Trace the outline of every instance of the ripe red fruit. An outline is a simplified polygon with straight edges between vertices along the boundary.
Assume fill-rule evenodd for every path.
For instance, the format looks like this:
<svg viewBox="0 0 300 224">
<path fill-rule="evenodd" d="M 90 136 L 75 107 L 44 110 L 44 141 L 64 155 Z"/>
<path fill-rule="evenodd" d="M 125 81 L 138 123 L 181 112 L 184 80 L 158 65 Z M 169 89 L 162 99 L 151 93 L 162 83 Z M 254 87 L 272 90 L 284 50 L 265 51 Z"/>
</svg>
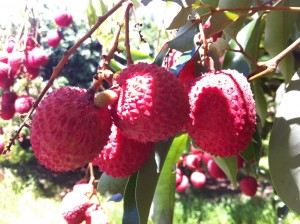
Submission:
<svg viewBox="0 0 300 224">
<path fill-rule="evenodd" d="M 15 38 L 9 38 L 6 43 L 6 49 L 7 53 L 11 53 L 13 51 L 15 44 L 16 41 Z"/>
<path fill-rule="evenodd" d="M 3 135 L 0 135 L 0 156 L 2 154 L 5 148 L 5 140 Z"/>
<path fill-rule="evenodd" d="M 56 15 L 54 19 L 56 24 L 61 27 L 64 28 L 69 27 L 71 24 L 73 20 L 73 18 L 71 14 L 67 12 L 62 12 L 64 13 L 59 13 L 61 14 Z"/>
<path fill-rule="evenodd" d="M 109 218 L 108 216 L 100 206 L 101 205 L 96 204 L 92 204 L 86 211 L 85 214 L 85 218 L 86 224 L 108 224 L 109 222 Z"/>
<path fill-rule="evenodd" d="M 77 192 L 84 195 L 89 198 L 91 198 L 91 197 L 94 193 L 94 185 L 91 183 L 87 183 L 80 182 L 76 183 L 73 187 L 73 191 L 76 192 Z"/>
<path fill-rule="evenodd" d="M 71 191 L 65 195 L 61 203 L 60 208 L 61 213 L 63 217 L 67 222 L 69 224 L 78 224 L 84 221 L 85 217 L 85 212 L 91 205 L 88 198 L 84 195 L 76 192 Z"/>
<path fill-rule="evenodd" d="M 204 173 L 197 171 L 195 171 L 191 174 L 190 179 L 190 180 L 192 184 L 195 188 L 201 188 L 206 182 L 206 177 Z"/>
<path fill-rule="evenodd" d="M 9 120 L 13 118 L 15 114 L 15 109 L 14 105 L 15 101 L 17 98 L 18 97 L 16 93 L 11 91 L 5 91 L 2 96 L 1 99 L 1 113 L 0 115 L 3 120 Z"/>
<path fill-rule="evenodd" d="M 189 186 L 189 180 L 187 176 L 186 175 L 182 175 L 182 179 L 181 183 L 176 186 L 176 191 L 181 193 L 184 192 L 185 192 L 185 191 Z"/>
<path fill-rule="evenodd" d="M 20 73 L 19 71 L 23 62 L 24 62 L 24 54 L 23 52 L 15 51 L 9 54 L 8 55 L 8 63 L 10 66 L 12 70 L 12 76 L 16 77 L 21 74 Z"/>
<path fill-rule="evenodd" d="M 146 163 L 150 156 L 152 152 L 154 147 L 154 143 L 144 143 L 140 142 L 124 137 L 120 129 L 114 125 L 111 127 L 112 132 L 106 145 L 97 158 L 94 159 L 93 164 L 99 167 L 100 170 L 113 177 L 119 177 L 121 178 L 129 176 L 137 171 Z"/>
<path fill-rule="evenodd" d="M 40 67 L 35 68 L 33 67 L 28 66 L 30 65 L 25 64 L 26 71 L 25 72 L 25 76 L 27 80 L 33 80 L 40 75 Z"/>
<path fill-rule="evenodd" d="M 49 60 L 49 57 L 47 53 L 43 49 L 38 47 L 35 47 L 31 50 L 27 51 L 26 56 L 26 64 L 29 68 L 30 67 L 38 68 L 42 66 L 46 66 Z"/>
<path fill-rule="evenodd" d="M 47 44 L 52 47 L 57 47 L 59 45 L 62 38 L 62 33 L 59 31 L 55 29 L 56 30 L 49 30 L 47 33 L 46 40 L 47 38 Z"/>
<path fill-rule="evenodd" d="M 177 186 L 182 182 L 183 174 L 181 170 L 182 169 L 177 168 L 176 171 L 176 186 Z"/>
<path fill-rule="evenodd" d="M 219 166 L 212 158 L 208 163 L 207 166 L 208 171 L 211 177 L 214 178 L 226 178 L 226 176 L 222 169 Z"/>
<path fill-rule="evenodd" d="M 113 117 L 116 124 L 124 133 L 124 135 L 128 138 L 143 142 L 155 142 L 166 139 L 177 134 L 187 123 L 189 110 L 188 99 L 182 84 L 177 79 L 177 78 L 165 69 L 155 64 L 140 63 L 132 65 L 125 69 L 116 77 L 115 81 L 120 85 L 121 89 L 118 102 L 114 104 L 113 113 Z"/>
<path fill-rule="evenodd" d="M 27 113 L 31 108 L 34 102 L 34 98 L 32 96 L 26 95 L 22 95 L 18 97 L 15 102 L 15 108 L 16 112 L 20 113 L 21 114 Z"/>
<path fill-rule="evenodd" d="M 6 51 L 2 50 L 0 50 L 0 62 L 6 63 L 7 65 L 8 61 L 8 53 Z"/>
<path fill-rule="evenodd" d="M 255 195 L 257 191 L 258 185 L 257 181 L 254 177 L 248 176 L 242 178 L 239 183 L 240 185 L 241 192 L 246 195 L 251 196 L 251 197 Z"/>
<path fill-rule="evenodd" d="M 198 156 L 194 154 L 190 154 L 186 156 L 186 160 L 185 160 L 187 168 L 192 171 L 196 170 L 199 166 L 200 160 Z"/>
<path fill-rule="evenodd" d="M 26 50 L 32 50 L 35 46 L 36 48 L 36 42 L 34 38 L 35 37 L 29 36 L 28 35 L 25 39 L 25 42 Z"/>
<path fill-rule="evenodd" d="M 99 153 L 106 143 L 110 134 L 110 128 L 112 123 L 109 111 L 107 108 L 100 109 L 95 107 L 93 103 L 93 96 L 84 89 L 73 87 L 57 88 L 43 99 L 37 108 L 32 118 L 30 141 L 35 155 L 38 160 L 49 169 L 55 171 L 69 171 L 83 166 L 92 161 Z"/>
<path fill-rule="evenodd" d="M 2 62 L 0 62 L 0 87 L 5 89 L 9 89 L 13 84 L 14 83 L 14 79 L 10 74 L 11 67 L 7 64 Z"/>
<path fill-rule="evenodd" d="M 207 165 L 210 160 L 212 160 L 212 158 L 209 154 L 204 152 L 202 156 L 202 161 Z"/>
<path fill-rule="evenodd" d="M 221 71 L 211 72 L 207 73 L 193 81 L 189 87 L 189 96 L 191 109 L 190 114 L 191 122 L 187 129 L 191 137 L 201 149 L 213 155 L 222 157 L 235 155 L 244 150 L 252 139 L 252 135 L 255 131 L 256 117 L 255 104 L 249 83 L 245 77 L 240 73 L 234 70 L 223 70 Z"/>
</svg>

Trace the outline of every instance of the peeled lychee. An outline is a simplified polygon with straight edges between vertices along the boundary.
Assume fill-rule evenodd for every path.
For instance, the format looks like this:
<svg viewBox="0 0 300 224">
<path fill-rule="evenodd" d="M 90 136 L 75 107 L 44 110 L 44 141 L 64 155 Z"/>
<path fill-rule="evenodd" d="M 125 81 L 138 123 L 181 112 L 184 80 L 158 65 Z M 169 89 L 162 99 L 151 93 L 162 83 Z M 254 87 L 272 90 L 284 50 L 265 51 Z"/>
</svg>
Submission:
<svg viewBox="0 0 300 224">
<path fill-rule="evenodd" d="M 18 97 L 15 102 L 15 108 L 16 112 L 20 113 L 21 114 L 27 113 L 31 108 L 34 102 L 34 98 L 32 96 L 26 95 L 22 95 Z"/>
<path fill-rule="evenodd" d="M 137 171 L 146 163 L 150 156 L 152 152 L 154 147 L 154 143 L 144 143 L 131 139 L 127 139 L 123 134 L 120 129 L 113 125 L 111 134 L 108 142 L 97 158 L 94 159 L 93 164 L 99 167 L 100 170 L 113 177 L 117 177 L 121 178 L 129 176 Z"/>
<path fill-rule="evenodd" d="M 206 182 L 206 177 L 204 173 L 197 171 L 195 171 L 191 174 L 190 179 L 190 180 L 192 184 L 195 188 L 201 188 Z"/>
<path fill-rule="evenodd" d="M 222 157 L 235 155 L 245 149 L 252 140 L 252 135 L 255 131 L 256 119 L 255 103 L 249 82 L 242 74 L 234 70 L 224 70 L 220 71 L 212 72 L 207 73 L 193 81 L 189 87 L 190 113 L 191 122 L 187 129 L 191 137 L 201 149 L 213 155 Z"/>
<path fill-rule="evenodd" d="M 47 65 L 48 61 L 49 61 L 49 57 L 47 53 L 46 53 L 44 49 L 37 47 L 35 47 L 31 50 L 27 51 L 26 56 L 26 65 L 29 67 L 39 68 L 39 67 Z"/>
<path fill-rule="evenodd" d="M 108 216 L 100 206 L 101 205 L 95 204 L 93 204 L 86 210 L 85 215 L 85 220 L 86 224 L 108 224 L 109 222 L 109 218 Z"/>
<path fill-rule="evenodd" d="M 93 96 L 84 89 L 73 87 L 57 88 L 43 99 L 37 108 L 32 118 L 30 141 L 35 155 L 38 160 L 49 169 L 55 171 L 69 171 L 83 166 L 92 161 L 96 157 L 106 144 L 111 131 L 110 130 L 112 123 L 109 111 L 106 107 L 101 109 L 95 107 L 93 103 Z"/>
<path fill-rule="evenodd" d="M 47 38 L 47 44 L 52 47 L 57 47 L 59 45 L 62 38 L 62 33 L 59 31 L 55 29 L 56 30 L 49 30 L 47 33 L 46 40 Z"/>
<path fill-rule="evenodd" d="M 12 91 L 5 91 L 1 97 L 1 113 L 0 115 L 3 120 L 9 120 L 13 118 L 15 114 L 15 107 L 14 105 L 15 101 L 17 98 L 18 97 L 16 93 Z"/>
<path fill-rule="evenodd" d="M 208 172 L 212 178 L 226 178 L 226 174 L 224 172 L 219 166 L 212 158 L 211 161 L 210 159 L 207 165 Z"/>
<path fill-rule="evenodd" d="M 76 192 L 71 191 L 65 195 L 61 203 L 60 208 L 61 213 L 63 217 L 67 222 L 69 224 L 79 224 L 84 221 L 85 217 L 85 213 L 86 211 L 91 205 L 88 198 L 84 195 Z"/>
<path fill-rule="evenodd" d="M 64 28 L 69 27 L 71 24 L 73 20 L 73 18 L 71 14 L 67 12 L 62 12 L 64 13 L 59 13 L 61 14 L 56 15 L 54 19 L 56 24 L 61 27 Z"/>
<path fill-rule="evenodd" d="M 120 94 L 118 102 L 114 106 L 113 111 L 113 115 L 116 126 L 120 128 L 124 133 L 125 137 L 142 142 L 156 141 L 163 140 L 175 135 L 187 124 L 189 110 L 188 99 L 183 86 L 177 79 L 177 78 L 165 69 L 155 64 L 139 63 L 126 68 L 114 79 L 121 88 Z"/>
<path fill-rule="evenodd" d="M 181 183 L 176 186 L 176 191 L 182 193 L 186 191 L 186 190 L 189 186 L 189 180 L 187 176 L 186 175 L 182 175 L 182 179 Z"/>
<path fill-rule="evenodd" d="M 251 197 L 255 195 L 257 191 L 258 186 L 257 181 L 254 177 L 248 176 L 242 178 L 239 183 L 242 194 L 243 192 L 246 195 L 251 196 Z"/>
</svg>

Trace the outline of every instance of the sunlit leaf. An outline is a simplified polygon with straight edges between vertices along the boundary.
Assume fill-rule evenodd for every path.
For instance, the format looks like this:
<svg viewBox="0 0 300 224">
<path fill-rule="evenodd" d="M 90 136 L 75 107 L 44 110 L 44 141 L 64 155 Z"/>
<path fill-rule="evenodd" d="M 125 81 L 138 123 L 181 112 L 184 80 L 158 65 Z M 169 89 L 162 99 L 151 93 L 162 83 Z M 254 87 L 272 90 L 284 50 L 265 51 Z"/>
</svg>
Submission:
<svg viewBox="0 0 300 224">
<path fill-rule="evenodd" d="M 171 24 L 166 28 L 170 30 L 173 29 L 177 29 L 186 24 L 188 20 L 188 16 L 191 12 L 193 9 L 193 7 L 192 6 L 188 6 L 190 7 L 182 8 L 180 11 L 175 17 L 171 23 Z"/>
<path fill-rule="evenodd" d="M 254 80 L 252 83 L 254 95 L 256 110 L 257 113 L 260 119 L 261 125 L 264 126 L 267 116 L 268 110 L 267 112 L 268 106 L 262 87 L 262 81 L 260 80 Z"/>
<path fill-rule="evenodd" d="M 124 198 L 124 202 L 123 207 L 124 207 L 123 212 L 124 210 L 123 214 L 122 223 L 125 224 L 139 223 L 139 216 L 137 208 L 135 192 L 136 188 L 137 173 L 136 173 L 129 177 L 129 178 L 128 182 L 126 186 Z"/>
<path fill-rule="evenodd" d="M 93 5 L 92 0 L 88 0 L 87 11 L 88 22 L 89 26 L 93 26 L 96 22 L 97 20 L 97 16 L 96 11 Z"/>
<path fill-rule="evenodd" d="M 115 178 L 110 176 L 105 173 L 104 172 L 101 176 L 97 186 L 97 191 L 102 195 L 104 195 L 108 193 L 112 195 L 119 193 L 123 194 L 124 192 L 124 190 L 128 180 L 128 178 Z"/>
<path fill-rule="evenodd" d="M 300 107 L 299 103 L 300 93 L 300 81 L 299 76 L 300 70 L 298 70 L 289 84 L 287 91 L 283 97 L 276 114 L 273 127 L 271 133 L 269 145 L 269 165 L 272 182 L 277 193 L 284 203 L 291 209 L 300 214 L 300 136 Z"/>
<path fill-rule="evenodd" d="M 215 161 L 220 167 L 224 172 L 228 178 L 231 182 L 232 184 L 236 185 L 237 181 L 237 170 L 238 172 L 237 165 L 237 160 L 236 156 L 228 157 L 222 157 L 224 158 L 212 156 Z"/>
</svg>

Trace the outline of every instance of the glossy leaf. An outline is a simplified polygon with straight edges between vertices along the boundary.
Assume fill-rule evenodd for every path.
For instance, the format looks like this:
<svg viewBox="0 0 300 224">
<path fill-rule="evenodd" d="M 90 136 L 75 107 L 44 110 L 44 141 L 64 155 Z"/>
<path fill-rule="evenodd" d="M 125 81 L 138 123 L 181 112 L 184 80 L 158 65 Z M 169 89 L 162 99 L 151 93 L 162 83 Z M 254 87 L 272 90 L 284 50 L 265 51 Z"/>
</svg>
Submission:
<svg viewBox="0 0 300 224">
<path fill-rule="evenodd" d="M 300 153 L 299 149 L 300 145 L 300 109 L 299 105 L 300 91 L 300 81 L 299 77 L 300 71 L 299 69 L 291 81 L 288 86 L 287 91 L 283 97 L 276 114 L 273 127 L 271 133 L 269 145 L 269 165 L 271 177 L 274 186 L 277 193 L 284 203 L 291 209 L 300 214 Z"/>
<path fill-rule="evenodd" d="M 259 80 L 254 80 L 252 83 L 254 95 L 256 110 L 256 112 L 258 115 L 259 116 L 262 127 L 266 124 L 265 123 L 267 117 L 267 113 L 268 105 L 262 87 L 262 81 L 258 79 Z"/>
<path fill-rule="evenodd" d="M 144 53 L 138 50 L 132 49 L 130 49 L 131 54 L 133 61 L 137 62 L 138 61 L 145 61 L 149 62 L 153 60 L 150 56 L 150 55 Z M 118 48 L 123 51 L 123 54 L 125 60 L 126 58 L 126 50 L 125 46 L 121 45 Z"/>
<path fill-rule="evenodd" d="M 235 185 L 236 185 L 237 181 L 237 171 L 238 173 L 237 164 L 237 160 L 236 156 L 228 157 L 222 157 L 224 158 L 212 156 L 215 161 L 220 167 L 224 172 L 230 181 Z"/>
<path fill-rule="evenodd" d="M 175 176 L 174 167 L 185 149 L 187 148 L 188 140 L 189 139 L 187 133 L 179 136 L 174 139 L 171 146 L 166 159 L 158 181 L 154 197 L 153 211 L 153 215 L 152 219 L 154 223 L 172 223 L 173 217 L 174 206 L 175 198 Z"/>
<path fill-rule="evenodd" d="M 139 216 L 137 208 L 136 198 L 135 194 L 137 177 L 137 173 L 136 173 L 131 176 L 130 177 L 126 186 L 124 197 L 124 202 L 123 207 L 124 207 L 123 211 L 123 215 L 122 222 L 124 224 L 133 224 L 133 223 L 137 224 L 141 223 L 139 221 Z"/>
<path fill-rule="evenodd" d="M 89 26 L 93 26 L 96 22 L 97 20 L 97 16 L 96 11 L 93 5 L 92 0 L 88 0 L 87 11 L 88 22 Z"/>
<path fill-rule="evenodd" d="M 156 57 L 153 63 L 159 65 L 157 66 L 162 66 L 162 64 L 166 55 L 168 52 L 170 48 L 168 43 L 165 43 Z"/>
<path fill-rule="evenodd" d="M 273 57 L 285 49 L 289 44 L 289 39 L 297 17 L 297 13 L 288 11 L 273 11 L 269 13 L 266 19 L 266 23 L 264 44 L 266 51 Z M 278 65 L 280 71 L 284 78 L 286 83 L 288 83 L 292 76 L 294 72 L 294 60 L 291 53 L 287 55 Z M 284 0 L 277 6 L 300 6 L 300 0 L 293 0 L 295 1 L 288 0 Z"/>
<path fill-rule="evenodd" d="M 185 25 L 187 23 L 189 14 L 190 14 L 193 9 L 193 7 L 192 6 L 188 6 L 190 7 L 182 8 L 180 11 L 175 17 L 171 23 L 171 24 L 166 28 L 170 30 L 172 29 L 176 29 L 180 28 L 180 27 Z"/>
<path fill-rule="evenodd" d="M 136 185 L 136 198 L 137 208 L 139 215 L 140 220 L 140 224 L 146 224 L 148 221 L 149 214 L 154 194 L 161 171 L 173 139 L 174 138 L 164 141 L 157 142 L 155 146 L 153 153 L 147 163 L 142 167 L 138 173 Z"/>
<path fill-rule="evenodd" d="M 113 195 L 119 193 L 123 194 L 124 192 L 124 190 L 128 180 L 128 178 L 115 178 L 110 176 L 105 173 L 104 172 L 101 176 L 97 186 L 97 191 L 102 195 L 106 195 L 104 194 L 108 193 Z"/>
</svg>

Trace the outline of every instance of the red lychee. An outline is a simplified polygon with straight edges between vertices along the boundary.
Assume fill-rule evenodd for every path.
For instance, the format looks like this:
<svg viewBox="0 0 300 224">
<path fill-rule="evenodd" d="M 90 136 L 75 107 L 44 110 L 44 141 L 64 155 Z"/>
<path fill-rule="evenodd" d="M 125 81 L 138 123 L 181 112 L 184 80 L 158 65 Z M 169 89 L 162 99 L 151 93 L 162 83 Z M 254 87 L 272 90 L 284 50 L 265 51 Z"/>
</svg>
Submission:
<svg viewBox="0 0 300 224">
<path fill-rule="evenodd" d="M 85 214 L 85 218 L 86 224 L 108 224 L 109 222 L 109 218 L 108 216 L 100 206 L 100 205 L 94 203 L 86 210 Z"/>
<path fill-rule="evenodd" d="M 201 149 L 208 152 L 213 155 L 222 157 L 235 155 L 245 149 L 251 141 L 252 135 L 255 131 L 256 119 L 255 103 L 253 97 L 250 84 L 244 75 L 234 70 L 224 70 L 220 71 L 212 72 L 207 73 L 193 81 L 189 87 L 190 113 L 191 123 L 187 129 L 191 137 Z"/>
<path fill-rule="evenodd" d="M 207 165 L 210 160 L 212 159 L 211 155 L 209 155 L 209 154 L 204 152 L 202 156 L 202 161 Z"/>
<path fill-rule="evenodd" d="M 134 173 L 138 171 L 148 160 L 152 152 L 154 147 L 154 143 L 145 143 L 139 142 L 135 140 L 124 137 L 120 129 L 113 125 L 111 129 L 112 131 L 107 144 L 104 148 L 100 153 L 98 157 L 94 159 L 93 164 L 99 167 L 100 170 L 113 177 L 117 177 L 121 178 L 129 176 Z"/>
<path fill-rule="evenodd" d="M 71 14 L 67 12 L 62 12 L 64 13 L 59 13 L 61 14 L 56 15 L 54 19 L 56 24 L 61 27 L 64 28 L 69 27 L 71 24 L 73 20 L 73 18 Z"/>
<path fill-rule="evenodd" d="M 212 178 L 226 178 L 226 174 L 224 172 L 219 166 L 213 159 L 209 160 L 207 167 L 209 173 Z"/>
<path fill-rule="evenodd" d="M 182 179 L 181 183 L 176 186 L 176 191 L 182 193 L 186 191 L 186 190 L 189 186 L 189 180 L 187 176 L 186 175 L 182 175 Z"/>
<path fill-rule="evenodd" d="M 61 213 L 63 217 L 67 222 L 69 224 L 78 224 L 84 221 L 85 217 L 85 213 L 86 211 L 91 205 L 88 198 L 84 195 L 76 192 L 71 191 L 65 195 L 61 203 L 60 208 Z"/>
<path fill-rule="evenodd" d="M 199 166 L 200 161 L 201 161 L 197 155 L 193 154 L 190 154 L 186 156 L 186 160 L 185 160 L 187 168 L 192 171 L 196 170 Z"/>
<path fill-rule="evenodd" d="M 28 36 L 25 38 L 25 42 L 26 50 L 32 50 L 35 46 L 36 48 L 36 41 L 33 36 Z"/>
<path fill-rule="evenodd" d="M 49 30 L 47 33 L 46 40 L 47 38 L 47 44 L 52 47 L 57 47 L 59 45 L 62 38 L 62 33 L 59 31 L 55 29 L 53 30 Z"/>
<path fill-rule="evenodd" d="M 1 134 L 0 137 L 0 156 L 2 154 L 5 148 L 5 140 L 4 135 Z"/>
<path fill-rule="evenodd" d="M 15 114 L 15 109 L 14 105 L 15 101 L 17 98 L 18 97 L 16 93 L 12 91 L 5 91 L 2 96 L 1 99 L 1 113 L 0 115 L 3 120 L 9 120 L 13 118 Z"/>
<path fill-rule="evenodd" d="M 257 191 L 258 185 L 257 181 L 254 177 L 248 176 L 242 178 L 239 183 L 240 187 L 242 193 L 251 197 L 255 195 Z"/>
<path fill-rule="evenodd" d="M 25 72 L 25 76 L 27 80 L 33 80 L 40 75 L 40 67 L 35 68 L 33 67 L 28 66 L 30 65 L 25 64 L 26 71 Z"/>
<path fill-rule="evenodd" d="M 182 170 L 178 168 L 176 168 L 176 186 L 177 186 L 182 182 L 182 178 L 183 174 Z"/>
<path fill-rule="evenodd" d="M 55 171 L 69 171 L 83 166 L 92 161 L 96 157 L 106 144 L 111 131 L 110 130 L 112 123 L 108 108 L 104 108 L 100 109 L 95 107 L 93 103 L 93 95 L 88 92 L 84 89 L 76 87 L 65 87 L 56 89 L 43 99 L 36 110 L 32 118 L 30 141 L 35 155 L 38 160 L 49 169 Z"/>
<path fill-rule="evenodd" d="M 15 45 L 16 39 L 12 37 L 13 38 L 9 38 L 6 43 L 6 49 L 7 53 L 11 53 L 13 50 Z"/>
<path fill-rule="evenodd" d="M 12 86 L 14 82 L 14 78 L 10 75 L 11 69 L 11 68 L 8 64 L 1 62 L 0 63 L 0 87 L 6 89 L 10 89 L 8 88 Z"/>
<path fill-rule="evenodd" d="M 6 63 L 7 65 L 8 61 L 8 53 L 6 51 L 2 50 L 0 50 L 0 62 Z"/>
<path fill-rule="evenodd" d="M 163 140 L 175 135 L 187 124 L 189 110 L 188 99 L 183 86 L 177 79 L 177 78 L 165 69 L 155 64 L 141 63 L 128 66 L 116 77 L 115 81 L 120 85 L 121 89 L 118 102 L 114 104 L 113 115 L 116 125 L 123 131 L 125 137 L 142 142 L 156 141 Z"/>
<path fill-rule="evenodd" d="M 12 70 L 12 72 L 11 74 L 16 77 L 16 76 L 20 75 L 20 73 L 19 71 L 24 61 L 24 54 L 23 52 L 15 51 L 9 54 L 8 55 L 8 63 L 10 66 Z"/>
<path fill-rule="evenodd" d="M 198 171 L 194 171 L 190 176 L 190 181 L 195 188 L 199 188 L 203 187 L 206 182 L 206 177 L 204 173 Z"/>
<path fill-rule="evenodd" d="M 43 48 L 35 47 L 31 50 L 27 51 L 26 56 L 26 65 L 30 67 L 38 68 L 42 66 L 46 66 L 49 60 L 49 56 L 48 55 Z"/>
<path fill-rule="evenodd" d="M 34 98 L 32 96 L 26 95 L 21 95 L 20 97 L 19 95 L 15 102 L 15 108 L 16 112 L 20 113 L 21 114 L 27 113 L 31 108 L 34 102 Z"/>
</svg>

